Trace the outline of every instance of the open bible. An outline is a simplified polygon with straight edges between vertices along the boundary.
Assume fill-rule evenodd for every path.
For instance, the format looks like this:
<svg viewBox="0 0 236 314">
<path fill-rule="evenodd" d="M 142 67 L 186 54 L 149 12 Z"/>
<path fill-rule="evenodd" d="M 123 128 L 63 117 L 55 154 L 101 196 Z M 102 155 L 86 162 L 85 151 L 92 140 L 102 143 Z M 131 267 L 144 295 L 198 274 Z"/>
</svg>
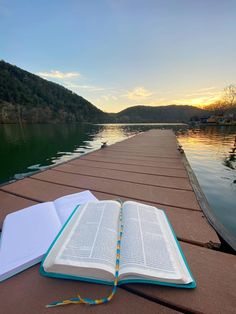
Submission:
<svg viewBox="0 0 236 314">
<path fill-rule="evenodd" d="M 121 239 L 120 254 L 119 285 L 125 283 L 138 282 L 158 284 L 190 288 L 194 288 L 196 284 L 190 272 L 180 247 L 172 229 L 164 212 L 157 208 L 132 201 L 128 201 L 122 204 L 116 201 L 102 201 L 98 202 L 90 202 L 81 206 L 75 210 L 54 241 L 49 249 L 43 262 L 40 270 L 43 275 L 54 277 L 74 279 L 109 284 L 113 284 L 116 268 L 116 258 L 117 240 L 120 220 L 119 219 L 121 209 L 122 213 L 123 234 Z"/>
</svg>

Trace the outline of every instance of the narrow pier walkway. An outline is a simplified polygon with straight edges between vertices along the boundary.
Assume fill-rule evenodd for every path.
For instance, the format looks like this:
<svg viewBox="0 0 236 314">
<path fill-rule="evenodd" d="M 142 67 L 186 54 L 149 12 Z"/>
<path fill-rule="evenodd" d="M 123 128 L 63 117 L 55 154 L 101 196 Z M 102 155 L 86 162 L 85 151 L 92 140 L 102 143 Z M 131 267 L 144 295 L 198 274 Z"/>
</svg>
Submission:
<svg viewBox="0 0 236 314">
<path fill-rule="evenodd" d="M 111 303 L 95 307 L 73 306 L 52 309 L 53 313 L 74 313 L 78 311 L 82 313 L 149 313 L 176 313 L 180 312 L 197 313 L 236 313 L 236 257 L 210 248 L 220 244 L 217 234 L 208 223 L 202 211 L 192 187 L 186 167 L 185 157 L 177 149 L 176 137 L 171 130 L 151 130 L 115 144 L 54 167 L 18 181 L 0 187 L 0 225 L 6 214 L 36 203 L 53 200 L 57 197 L 89 189 L 99 199 L 114 199 L 118 198 L 135 200 L 156 206 L 165 210 L 179 240 L 197 284 L 197 288 L 193 290 L 138 284 L 126 285 L 118 289 L 117 295 Z M 83 296 L 100 297 L 108 294 L 110 287 L 92 284 L 57 279 L 43 278 L 38 274 L 39 264 L 0 284 L 0 297 L 2 313 L 48 313 L 49 310 L 44 309 L 44 305 L 53 300 L 75 295 L 77 291 Z"/>
</svg>

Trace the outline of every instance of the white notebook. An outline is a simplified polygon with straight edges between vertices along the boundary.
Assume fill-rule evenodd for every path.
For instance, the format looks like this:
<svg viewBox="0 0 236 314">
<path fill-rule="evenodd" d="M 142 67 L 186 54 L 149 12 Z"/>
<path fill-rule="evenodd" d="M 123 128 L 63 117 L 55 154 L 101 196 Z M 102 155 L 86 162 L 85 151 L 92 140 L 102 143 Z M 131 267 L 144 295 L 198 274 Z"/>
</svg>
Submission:
<svg viewBox="0 0 236 314">
<path fill-rule="evenodd" d="M 83 204 L 89 201 L 95 201 L 97 200 L 93 194 L 89 191 L 83 191 L 83 192 L 72 194 L 59 198 L 52 202 L 43 203 L 31 206 L 7 215 L 3 223 L 2 232 L 0 242 L 0 282 L 41 261 L 48 248 L 62 227 L 78 204 Z"/>
</svg>

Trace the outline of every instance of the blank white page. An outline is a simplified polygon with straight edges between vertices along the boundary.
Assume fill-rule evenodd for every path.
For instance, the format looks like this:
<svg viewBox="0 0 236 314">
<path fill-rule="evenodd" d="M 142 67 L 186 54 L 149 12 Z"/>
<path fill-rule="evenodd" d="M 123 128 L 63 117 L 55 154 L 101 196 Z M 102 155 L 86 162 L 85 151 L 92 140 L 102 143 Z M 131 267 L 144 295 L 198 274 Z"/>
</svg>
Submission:
<svg viewBox="0 0 236 314">
<path fill-rule="evenodd" d="M 7 215 L 4 221 L 2 232 L 0 251 L 0 281 L 5 279 L 26 268 L 40 261 L 61 228 L 61 223 L 55 210 L 53 202 L 47 202 L 26 208 Z"/>
<path fill-rule="evenodd" d="M 54 201 L 55 207 L 62 225 L 65 223 L 77 205 L 86 203 L 92 201 L 97 201 L 97 198 L 89 191 L 88 190 L 81 192 L 68 195 L 59 198 Z"/>
</svg>

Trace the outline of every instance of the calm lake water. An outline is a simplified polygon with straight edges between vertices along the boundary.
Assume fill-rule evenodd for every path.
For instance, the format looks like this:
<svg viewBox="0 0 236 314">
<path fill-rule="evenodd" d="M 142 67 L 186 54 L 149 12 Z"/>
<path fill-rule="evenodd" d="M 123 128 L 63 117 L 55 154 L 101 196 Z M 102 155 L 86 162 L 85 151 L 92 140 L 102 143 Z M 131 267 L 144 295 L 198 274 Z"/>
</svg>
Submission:
<svg viewBox="0 0 236 314">
<path fill-rule="evenodd" d="M 27 174 L 48 166 L 54 164 L 60 163 L 69 159 L 76 157 L 100 147 L 102 141 L 106 141 L 110 144 L 120 141 L 139 132 L 155 128 L 171 128 L 177 132 L 178 138 L 184 149 L 187 157 L 209 202 L 216 217 L 227 229 L 234 237 L 236 242 L 236 170 L 232 169 L 236 164 L 227 161 L 230 149 L 234 144 L 234 139 L 236 135 L 236 127 L 219 127 L 209 126 L 196 129 L 190 129 L 186 126 L 180 125 L 146 124 L 134 124 L 130 125 L 126 124 L 91 125 L 87 124 L 81 125 L 76 124 L 68 125 L 63 125 L 25 125 L 21 127 L 18 125 L 0 125 L 0 184 L 10 180 L 20 178 Z"/>
</svg>

